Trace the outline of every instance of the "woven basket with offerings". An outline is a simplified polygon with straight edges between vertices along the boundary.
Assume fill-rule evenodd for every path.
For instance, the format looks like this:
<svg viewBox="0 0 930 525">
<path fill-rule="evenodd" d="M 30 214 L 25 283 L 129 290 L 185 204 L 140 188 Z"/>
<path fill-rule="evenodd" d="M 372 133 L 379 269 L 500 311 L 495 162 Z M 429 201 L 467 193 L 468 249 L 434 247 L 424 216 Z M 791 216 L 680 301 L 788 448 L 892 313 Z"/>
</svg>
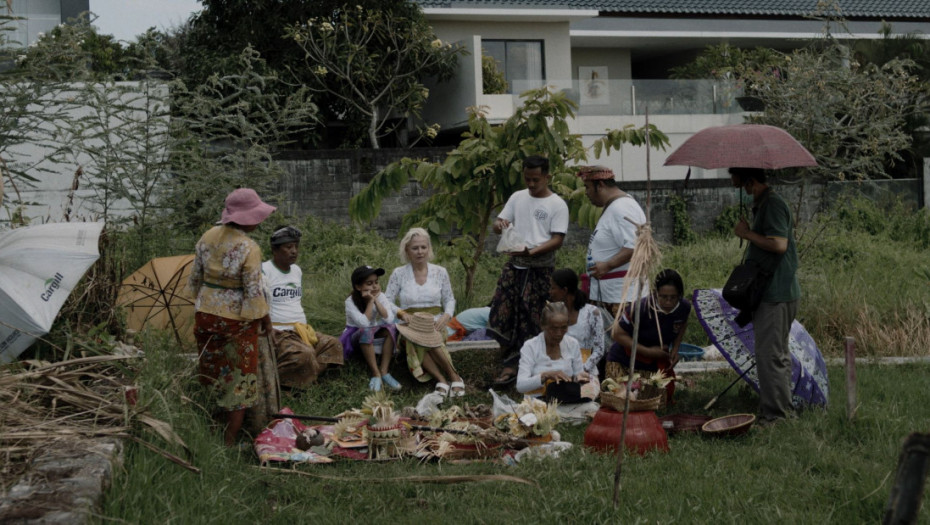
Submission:
<svg viewBox="0 0 930 525">
<path fill-rule="evenodd" d="M 625 385 L 629 371 L 621 363 L 615 362 L 606 362 L 606 378 L 612 379 L 618 383 Z M 661 397 L 658 408 L 661 409 L 667 407 L 667 398 L 668 394 L 666 389 L 662 386 L 657 385 L 648 382 L 650 378 L 647 377 L 645 382 L 648 383 L 644 386 L 653 386 L 659 389 L 659 396 Z M 666 376 L 662 375 L 663 383 L 668 383 Z M 602 396 L 609 390 L 601 385 L 605 392 L 602 392 Z M 638 398 L 646 397 L 641 393 Z M 653 378 L 658 372 L 651 374 Z M 639 372 L 637 372 L 635 377 L 639 377 Z M 642 410 L 652 410 L 650 409 L 639 409 Z M 646 372 L 647 376 L 650 372 Z M 633 409 L 631 404 L 631 411 Z"/>
<path fill-rule="evenodd" d="M 629 401 L 631 411 L 653 411 L 659 409 L 663 398 L 662 392 L 665 390 L 651 385 L 645 385 L 639 392 L 636 398 Z M 620 412 L 624 412 L 626 401 L 626 397 L 624 394 L 624 389 L 620 389 L 616 393 L 604 390 L 601 394 L 601 405 Z"/>
</svg>

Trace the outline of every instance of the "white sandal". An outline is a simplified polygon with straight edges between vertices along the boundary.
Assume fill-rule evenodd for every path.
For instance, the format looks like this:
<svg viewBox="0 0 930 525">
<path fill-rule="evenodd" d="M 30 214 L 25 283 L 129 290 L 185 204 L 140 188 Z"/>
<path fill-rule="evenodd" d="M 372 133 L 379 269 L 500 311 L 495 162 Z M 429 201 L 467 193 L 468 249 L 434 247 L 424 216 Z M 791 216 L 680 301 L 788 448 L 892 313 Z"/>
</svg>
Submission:
<svg viewBox="0 0 930 525">
<path fill-rule="evenodd" d="M 450 384 L 451 388 L 450 397 L 465 397 L 465 385 L 463 381 L 457 381 Z"/>
<path fill-rule="evenodd" d="M 435 387 L 434 392 L 439 394 L 444 398 L 449 396 L 450 390 L 450 386 L 447 384 L 442 382 L 438 382 Z"/>
</svg>

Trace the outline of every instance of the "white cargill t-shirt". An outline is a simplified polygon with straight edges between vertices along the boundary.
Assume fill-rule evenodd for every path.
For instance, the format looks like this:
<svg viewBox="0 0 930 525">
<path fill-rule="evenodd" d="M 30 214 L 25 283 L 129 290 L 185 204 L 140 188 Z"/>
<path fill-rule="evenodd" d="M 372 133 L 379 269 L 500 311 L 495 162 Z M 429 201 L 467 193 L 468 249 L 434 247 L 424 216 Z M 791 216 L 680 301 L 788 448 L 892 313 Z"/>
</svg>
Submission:
<svg viewBox="0 0 930 525">
<path fill-rule="evenodd" d="M 626 217 L 638 224 L 646 223 L 645 213 L 637 202 L 632 197 L 626 196 L 612 201 L 604 210 L 589 241 L 586 259 L 586 268 L 592 267 L 596 262 L 605 261 L 617 254 L 623 248 L 634 248 L 636 240 L 636 226 L 626 219 Z M 625 278 L 617 278 L 600 280 L 591 278 L 589 299 L 609 303 L 629 302 L 635 295 L 635 290 L 629 290 L 626 300 L 621 300 Z M 628 263 L 611 269 L 609 273 L 630 269 Z"/>
<path fill-rule="evenodd" d="M 279 269 L 270 260 L 262 263 L 262 275 L 269 293 L 270 316 L 273 323 L 306 323 L 307 321 L 301 302 L 302 296 L 302 270 L 296 265 L 291 265 L 289 270 L 286 274 Z M 286 326 L 276 327 L 283 330 L 293 328 Z"/>
<path fill-rule="evenodd" d="M 537 198 L 530 196 L 528 189 L 522 189 L 511 195 L 498 217 L 507 220 L 512 223 L 516 231 L 526 242 L 529 249 L 549 241 L 554 233 L 566 234 L 568 228 L 569 218 L 568 206 L 561 197 L 554 193 L 544 198 Z"/>
</svg>

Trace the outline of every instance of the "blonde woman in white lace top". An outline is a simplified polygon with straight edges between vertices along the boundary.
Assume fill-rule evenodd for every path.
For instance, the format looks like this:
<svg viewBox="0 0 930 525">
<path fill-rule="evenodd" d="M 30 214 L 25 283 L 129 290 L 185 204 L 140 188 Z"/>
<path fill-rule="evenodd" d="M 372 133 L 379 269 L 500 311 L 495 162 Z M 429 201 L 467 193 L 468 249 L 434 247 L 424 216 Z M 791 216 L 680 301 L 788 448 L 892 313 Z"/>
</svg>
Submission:
<svg viewBox="0 0 930 525">
<path fill-rule="evenodd" d="M 429 234 L 422 228 L 411 228 L 400 242 L 400 258 L 405 264 L 392 272 L 385 294 L 386 298 L 392 303 L 396 317 L 405 322 L 416 312 L 427 312 L 434 316 L 435 328 L 441 333 L 445 333 L 445 327 L 454 314 L 456 305 L 448 273 L 444 267 L 429 263 L 433 254 Z M 443 395 L 464 396 L 464 383 L 452 364 L 451 357 L 444 346 L 437 348 L 425 348 L 406 340 L 408 366 L 413 376 L 423 383 L 436 378 L 436 391 Z"/>
</svg>

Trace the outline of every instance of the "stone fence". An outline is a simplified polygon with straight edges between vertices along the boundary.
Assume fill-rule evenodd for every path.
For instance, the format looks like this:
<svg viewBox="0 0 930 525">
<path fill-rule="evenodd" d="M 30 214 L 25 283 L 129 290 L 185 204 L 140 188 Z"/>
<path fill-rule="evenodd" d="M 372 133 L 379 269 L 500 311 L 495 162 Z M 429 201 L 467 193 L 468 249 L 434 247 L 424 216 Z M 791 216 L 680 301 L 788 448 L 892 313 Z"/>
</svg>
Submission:
<svg viewBox="0 0 930 525">
<path fill-rule="evenodd" d="M 344 224 L 350 224 L 348 212 L 349 199 L 370 182 L 376 173 L 392 162 L 412 154 L 433 161 L 442 161 L 449 148 L 428 148 L 413 150 L 393 149 L 371 150 L 322 150 L 299 152 L 289 152 L 277 159 L 286 171 L 278 189 L 284 195 L 283 210 L 299 216 L 312 215 L 328 221 Z M 673 218 L 668 208 L 669 198 L 677 192 L 684 198 L 693 229 L 700 233 L 712 230 L 715 219 L 729 207 L 740 204 L 740 191 L 731 187 L 729 179 L 700 179 L 688 181 L 652 181 L 651 194 L 653 232 L 659 240 L 667 241 L 672 238 Z M 802 221 L 808 220 L 831 203 L 851 192 L 879 200 L 896 196 L 916 207 L 924 206 L 924 181 L 919 179 L 898 179 L 858 182 L 794 181 L 772 180 L 772 185 L 795 209 Z M 426 199 L 429 193 L 415 183 L 410 183 L 399 193 L 383 201 L 380 215 L 370 226 L 386 237 L 397 237 L 403 215 Z M 645 209 L 647 181 L 623 182 L 623 189 L 633 195 Z M 568 234 L 568 243 L 586 243 L 589 232 L 573 225 Z"/>
</svg>

